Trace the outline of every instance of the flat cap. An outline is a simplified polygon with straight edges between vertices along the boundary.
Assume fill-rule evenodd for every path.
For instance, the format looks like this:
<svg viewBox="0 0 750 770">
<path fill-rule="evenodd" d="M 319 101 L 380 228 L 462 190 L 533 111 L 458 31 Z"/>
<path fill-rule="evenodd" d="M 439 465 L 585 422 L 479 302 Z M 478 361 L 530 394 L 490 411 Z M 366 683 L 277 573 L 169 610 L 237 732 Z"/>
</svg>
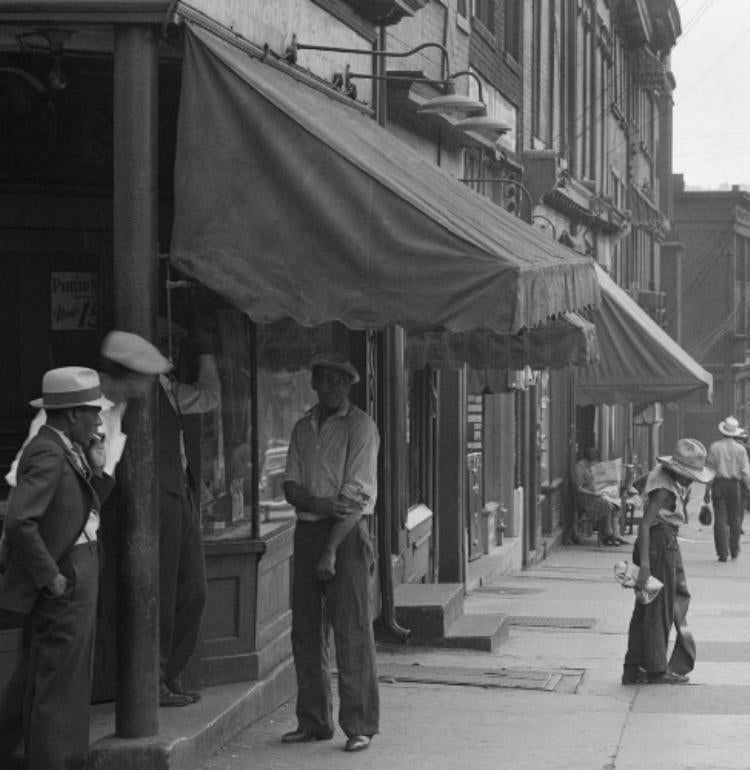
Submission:
<svg viewBox="0 0 750 770">
<path fill-rule="evenodd" d="M 109 333 L 103 341 L 100 355 L 128 369 L 141 374 L 162 374 L 168 372 L 172 367 L 171 363 L 165 358 L 153 344 L 136 334 L 116 330 Z"/>
<path fill-rule="evenodd" d="M 328 353 L 315 356 L 310 363 L 310 367 L 313 372 L 316 368 L 321 367 L 332 369 L 344 372 L 350 376 L 352 384 L 359 382 L 360 378 L 358 371 L 348 359 L 342 355 L 337 353 Z"/>
</svg>

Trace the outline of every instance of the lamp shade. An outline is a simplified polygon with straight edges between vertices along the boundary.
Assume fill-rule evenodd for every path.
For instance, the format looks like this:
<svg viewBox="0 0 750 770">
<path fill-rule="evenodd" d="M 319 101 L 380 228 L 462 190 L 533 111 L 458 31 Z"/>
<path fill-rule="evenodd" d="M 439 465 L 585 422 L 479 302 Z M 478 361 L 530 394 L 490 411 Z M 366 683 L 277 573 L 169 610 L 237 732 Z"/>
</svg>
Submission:
<svg viewBox="0 0 750 770">
<path fill-rule="evenodd" d="M 455 123 L 455 127 L 464 130 L 501 135 L 510 131 L 511 127 L 505 123 L 495 118 L 485 115 L 473 115 Z"/>
<path fill-rule="evenodd" d="M 485 111 L 486 107 L 482 102 L 465 95 L 448 93 L 428 100 L 418 108 L 418 112 L 423 113 L 464 114 L 469 115 Z"/>
</svg>

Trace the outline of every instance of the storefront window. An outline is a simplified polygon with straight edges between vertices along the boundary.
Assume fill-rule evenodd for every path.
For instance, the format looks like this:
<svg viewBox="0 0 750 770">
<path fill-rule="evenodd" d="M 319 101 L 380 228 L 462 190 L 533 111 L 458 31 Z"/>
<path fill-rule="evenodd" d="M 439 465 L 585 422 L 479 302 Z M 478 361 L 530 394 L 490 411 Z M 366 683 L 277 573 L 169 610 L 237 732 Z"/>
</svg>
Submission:
<svg viewBox="0 0 750 770">
<path fill-rule="evenodd" d="M 311 387 L 311 372 L 306 366 L 298 369 L 285 367 L 275 370 L 268 366 L 259 366 L 258 372 L 259 434 L 259 503 L 261 515 L 261 531 L 292 517 L 294 512 L 285 499 L 282 485 L 290 436 L 295 423 L 316 403 L 316 396 Z"/>
<path fill-rule="evenodd" d="M 311 386 L 310 360 L 318 353 L 333 350 L 349 355 L 350 332 L 338 324 L 329 324 L 309 329 L 288 321 L 253 327 L 248 318 L 234 309 L 223 309 L 215 313 L 218 342 L 217 356 L 222 388 L 221 409 L 201 416 L 200 441 L 200 491 L 202 526 L 205 538 L 213 540 L 245 539 L 253 536 L 253 499 L 257 499 L 260 537 L 264 537 L 294 519 L 294 511 L 284 498 L 283 483 L 289 442 L 294 425 L 318 400 Z M 257 462 L 258 496 L 253 495 L 253 467 Z M 254 429 L 257 433 L 257 457 L 253 456 Z M 255 371 L 258 384 L 252 384 Z"/>
<path fill-rule="evenodd" d="M 536 387 L 537 401 L 537 448 L 539 463 L 539 485 L 548 485 L 550 481 L 550 421 L 549 374 L 548 370 L 544 370 L 539 373 L 538 383 Z"/>
<path fill-rule="evenodd" d="M 422 503 L 430 508 L 434 505 L 433 495 L 434 477 L 433 453 L 434 449 L 435 411 L 435 372 L 428 368 L 415 371 L 408 371 L 407 376 L 408 397 L 407 402 L 407 436 L 408 476 L 408 504 L 409 508 Z"/>
</svg>

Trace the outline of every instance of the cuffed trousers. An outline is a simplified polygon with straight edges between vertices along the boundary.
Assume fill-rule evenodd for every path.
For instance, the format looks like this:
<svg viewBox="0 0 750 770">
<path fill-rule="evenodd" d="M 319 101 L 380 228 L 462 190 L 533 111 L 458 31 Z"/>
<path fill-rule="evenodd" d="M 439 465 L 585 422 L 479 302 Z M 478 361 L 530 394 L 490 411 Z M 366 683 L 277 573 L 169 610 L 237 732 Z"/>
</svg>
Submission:
<svg viewBox="0 0 750 770">
<path fill-rule="evenodd" d="M 673 667 L 678 673 L 686 673 L 692 669 L 695 653 L 691 638 L 685 633 L 685 641 L 679 638 L 686 624 L 686 617 L 690 599 L 680 550 L 677 538 L 677 528 L 664 524 L 658 524 L 650 528 L 650 542 L 649 557 L 651 574 L 663 582 L 663 588 L 653 601 L 645 606 L 636 600 L 629 628 L 628 646 L 624 662 L 626 666 L 641 667 L 651 674 L 660 674 Z M 676 644 L 669 664 L 667 656 L 670 631 L 675 626 L 680 644 Z M 633 551 L 634 563 L 639 564 L 639 542 L 637 539 Z"/>
<path fill-rule="evenodd" d="M 160 495 L 159 589 L 160 603 L 160 681 L 171 686 L 177 683 L 197 647 L 206 600 L 207 586 L 205 560 L 199 512 L 186 491 L 183 495 L 164 493 Z"/>
<path fill-rule="evenodd" d="M 89 748 L 89 714 L 99 570 L 97 543 L 75 546 L 61 561 L 59 567 L 68 580 L 68 587 L 62 596 L 53 598 L 43 591 L 26 621 L 22 656 L 17 669 L 0 697 L 0 767 L 10 766 L 11 756 L 22 730 L 26 770 L 83 770 L 87 764 Z"/>
<path fill-rule="evenodd" d="M 335 576 L 332 581 L 319 581 L 315 573 L 315 564 L 323 551 L 332 526 L 330 522 L 297 522 L 294 538 L 294 568 L 292 602 L 292 644 L 298 687 L 296 711 L 299 729 L 329 736 L 334 730 L 329 654 L 330 630 L 332 626 L 334 638 L 340 703 L 338 721 L 345 735 L 373 735 L 379 732 L 379 698 L 369 589 L 374 567 L 373 550 L 365 521 L 360 520 L 337 549 Z"/>
</svg>

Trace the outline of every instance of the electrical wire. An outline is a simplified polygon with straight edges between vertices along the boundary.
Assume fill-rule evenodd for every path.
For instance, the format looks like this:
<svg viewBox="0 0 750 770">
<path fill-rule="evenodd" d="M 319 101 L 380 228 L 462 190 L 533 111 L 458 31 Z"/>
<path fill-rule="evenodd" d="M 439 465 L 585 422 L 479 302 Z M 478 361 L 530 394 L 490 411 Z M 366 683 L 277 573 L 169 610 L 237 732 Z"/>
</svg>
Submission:
<svg viewBox="0 0 750 770">
<path fill-rule="evenodd" d="M 583 109 L 572 121 L 574 128 L 583 123 L 588 116 L 593 116 L 590 124 L 581 125 L 580 129 L 573 137 L 568 139 L 569 144 L 577 143 L 588 131 L 595 132 L 607 115 L 609 111 L 600 109 L 604 100 L 609 100 L 615 88 L 616 77 L 611 77 L 604 88 L 594 95 L 590 108 Z M 698 80 L 679 96 L 672 105 L 667 105 L 661 110 L 652 101 L 653 113 L 650 120 L 654 121 L 661 118 L 669 111 L 680 104 L 726 57 L 742 40 L 750 30 L 748 25 L 711 65 Z M 633 141 L 632 135 L 641 136 L 648 125 L 650 119 L 645 118 L 631 126 L 630 135 L 617 142 L 609 149 L 609 153 L 615 153 L 624 146 Z M 712 4 L 714 0 L 706 0 L 693 17 L 687 28 L 697 23 L 698 19 L 706 13 Z M 563 136 L 564 128 L 550 140 L 550 146 L 556 147 Z M 527 141 L 531 136 L 533 132 L 529 129 L 525 132 Z M 685 33 L 681 36 L 684 40 Z"/>
<path fill-rule="evenodd" d="M 715 0 L 705 0 L 702 6 L 699 7 L 683 30 L 681 37 L 683 39 L 693 29 L 694 29 L 697 23 L 700 19 L 710 8 L 714 1 Z"/>
</svg>

